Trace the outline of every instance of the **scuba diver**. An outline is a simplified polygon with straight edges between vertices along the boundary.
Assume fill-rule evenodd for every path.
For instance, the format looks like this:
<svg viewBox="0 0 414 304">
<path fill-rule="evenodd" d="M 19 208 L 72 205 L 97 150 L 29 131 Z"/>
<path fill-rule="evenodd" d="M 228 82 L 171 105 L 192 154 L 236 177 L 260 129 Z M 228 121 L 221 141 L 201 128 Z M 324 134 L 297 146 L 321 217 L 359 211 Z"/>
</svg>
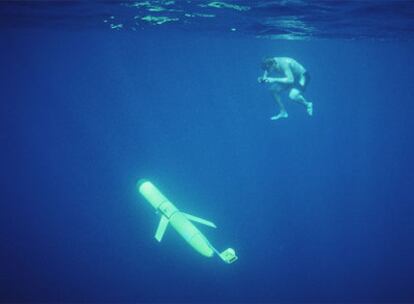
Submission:
<svg viewBox="0 0 414 304">
<path fill-rule="evenodd" d="M 283 118 L 287 118 L 288 114 L 280 98 L 281 93 L 285 91 L 289 91 L 289 98 L 294 101 L 306 107 L 307 112 L 311 117 L 313 114 L 313 106 L 312 102 L 307 101 L 303 94 L 309 82 L 310 78 L 309 74 L 303 66 L 294 59 L 287 57 L 273 57 L 271 58 L 267 58 L 263 60 L 261 66 L 264 71 L 264 75 L 258 78 L 258 83 L 270 84 L 269 88 L 272 93 L 275 100 L 279 107 L 280 111 L 277 115 L 271 117 L 271 120 L 277 120 Z"/>
</svg>

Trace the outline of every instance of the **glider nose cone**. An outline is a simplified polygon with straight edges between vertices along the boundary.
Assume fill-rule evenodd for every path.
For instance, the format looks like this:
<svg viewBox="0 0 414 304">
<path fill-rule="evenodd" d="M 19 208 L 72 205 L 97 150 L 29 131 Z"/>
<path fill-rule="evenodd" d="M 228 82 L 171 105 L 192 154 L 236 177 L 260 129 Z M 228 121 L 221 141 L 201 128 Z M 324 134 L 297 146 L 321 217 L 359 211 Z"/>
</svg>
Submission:
<svg viewBox="0 0 414 304">
<path fill-rule="evenodd" d="M 211 257 L 214 255 L 214 251 L 213 250 L 209 244 L 203 236 L 199 234 L 197 234 L 193 236 L 191 240 L 191 244 L 193 247 L 195 249 L 201 254 L 207 257 Z"/>
<path fill-rule="evenodd" d="M 139 179 L 136 184 L 136 185 L 138 189 L 138 191 L 141 187 L 142 186 L 148 182 L 150 181 L 146 179 Z"/>
</svg>

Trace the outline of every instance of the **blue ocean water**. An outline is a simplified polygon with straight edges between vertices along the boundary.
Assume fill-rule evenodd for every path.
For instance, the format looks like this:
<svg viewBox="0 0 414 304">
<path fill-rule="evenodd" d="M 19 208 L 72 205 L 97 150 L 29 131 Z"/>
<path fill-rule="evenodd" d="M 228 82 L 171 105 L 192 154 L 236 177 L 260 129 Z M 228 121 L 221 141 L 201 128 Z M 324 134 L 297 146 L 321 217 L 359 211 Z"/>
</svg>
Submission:
<svg viewBox="0 0 414 304">
<path fill-rule="evenodd" d="M 413 1 L 241 1 L 237 2 L 181 1 L 103 2 L 0 2 L 0 77 L 1 83 L 0 124 L 0 200 L 0 302 L 414 302 L 414 212 L 412 191 L 414 184 L 413 99 Z M 195 252 L 170 228 L 160 244 L 153 237 L 160 218 L 138 194 L 135 183 L 142 177 L 152 180 L 180 210 L 215 222 L 217 229 L 197 226 L 219 250 L 234 247 L 240 259 L 229 266 L 216 257 L 208 259 Z M 278 121 L 268 119 L 278 111 L 269 91 L 257 83 L 261 60 L 267 56 L 291 56 L 303 64 L 313 77 L 304 95 L 314 103 L 314 115 L 309 117 L 304 108 L 282 96 L 290 118 Z"/>
</svg>

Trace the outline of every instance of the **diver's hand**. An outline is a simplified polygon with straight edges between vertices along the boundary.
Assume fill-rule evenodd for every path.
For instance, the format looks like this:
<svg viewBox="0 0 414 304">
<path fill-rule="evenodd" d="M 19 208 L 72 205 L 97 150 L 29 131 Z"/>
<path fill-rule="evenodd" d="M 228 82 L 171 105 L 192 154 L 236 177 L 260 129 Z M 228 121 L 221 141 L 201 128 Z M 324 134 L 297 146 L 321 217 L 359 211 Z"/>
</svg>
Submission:
<svg viewBox="0 0 414 304">
<path fill-rule="evenodd" d="M 268 83 L 269 81 L 270 80 L 266 77 L 261 77 L 263 76 L 259 77 L 257 78 L 259 79 L 257 79 L 259 83 Z"/>
</svg>

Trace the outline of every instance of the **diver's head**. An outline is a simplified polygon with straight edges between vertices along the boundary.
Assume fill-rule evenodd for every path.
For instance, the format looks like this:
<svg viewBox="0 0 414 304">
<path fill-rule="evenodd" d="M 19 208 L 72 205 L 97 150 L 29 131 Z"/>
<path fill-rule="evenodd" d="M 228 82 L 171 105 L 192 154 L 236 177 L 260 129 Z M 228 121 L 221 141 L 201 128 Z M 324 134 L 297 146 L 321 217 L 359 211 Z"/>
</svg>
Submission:
<svg viewBox="0 0 414 304">
<path fill-rule="evenodd" d="M 261 64 L 261 68 L 266 71 L 270 71 L 272 69 L 277 69 L 278 63 L 277 65 L 277 60 L 275 58 L 271 58 L 269 57 L 264 59 Z"/>
</svg>

